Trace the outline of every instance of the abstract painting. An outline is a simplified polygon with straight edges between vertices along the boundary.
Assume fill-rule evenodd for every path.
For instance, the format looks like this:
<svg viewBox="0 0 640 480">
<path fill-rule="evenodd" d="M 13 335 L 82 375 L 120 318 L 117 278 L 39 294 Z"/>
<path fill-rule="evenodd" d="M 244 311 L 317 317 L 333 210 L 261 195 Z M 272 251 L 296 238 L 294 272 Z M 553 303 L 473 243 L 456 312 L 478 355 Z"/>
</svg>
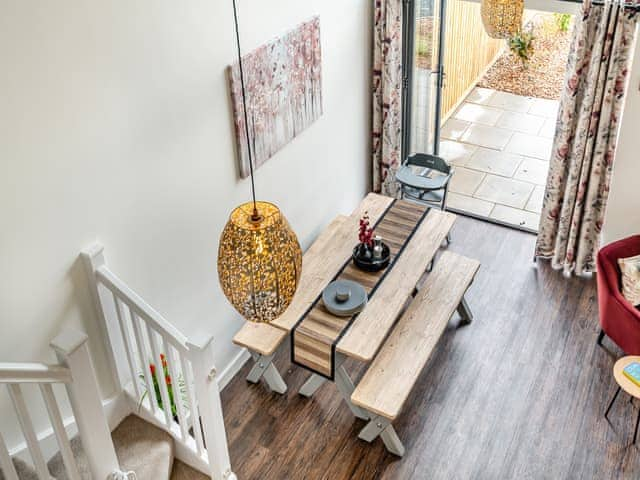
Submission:
<svg viewBox="0 0 640 480">
<path fill-rule="evenodd" d="M 248 118 L 249 136 L 255 168 L 259 167 L 322 115 L 320 26 L 319 17 L 315 17 L 282 36 L 264 45 L 242 57 Z M 239 66 L 238 62 L 228 68 L 228 72 L 239 163 L 239 170 L 242 178 L 249 176 L 249 163 Z"/>
</svg>

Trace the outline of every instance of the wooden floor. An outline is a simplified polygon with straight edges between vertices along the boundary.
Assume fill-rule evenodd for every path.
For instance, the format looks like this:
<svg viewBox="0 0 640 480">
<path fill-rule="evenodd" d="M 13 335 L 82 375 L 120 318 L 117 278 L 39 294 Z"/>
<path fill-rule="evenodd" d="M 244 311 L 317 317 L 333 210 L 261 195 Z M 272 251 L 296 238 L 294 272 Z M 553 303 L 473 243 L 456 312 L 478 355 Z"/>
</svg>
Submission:
<svg viewBox="0 0 640 480">
<path fill-rule="evenodd" d="M 354 418 L 341 400 L 333 384 L 325 384 L 311 400 L 296 394 L 309 373 L 290 364 L 288 346 L 280 351 L 276 363 L 289 387 L 286 396 L 269 393 L 263 385 L 250 385 L 244 379 L 250 368 L 247 364 L 222 393 L 233 468 L 239 479 L 492 479 L 640 479 L 640 450 L 630 444 L 637 410 L 621 394 L 610 415 L 611 425 L 602 415 L 615 389 L 611 371 L 614 359 L 622 353 L 605 339 L 606 350 L 595 346 L 598 329 L 595 281 L 579 279 L 567 280 L 544 263 L 534 268 L 532 257 L 535 237 L 529 234 L 459 216 L 450 249 L 482 261 L 482 267 L 467 298 L 476 318 L 470 326 L 456 328 L 458 318 L 454 318 L 419 380 L 395 427 L 408 452 L 402 460 L 388 453 L 379 439 L 370 445 L 356 438 L 364 422 Z M 364 372 L 363 366 L 349 361 L 346 368 L 358 379 Z"/>
</svg>

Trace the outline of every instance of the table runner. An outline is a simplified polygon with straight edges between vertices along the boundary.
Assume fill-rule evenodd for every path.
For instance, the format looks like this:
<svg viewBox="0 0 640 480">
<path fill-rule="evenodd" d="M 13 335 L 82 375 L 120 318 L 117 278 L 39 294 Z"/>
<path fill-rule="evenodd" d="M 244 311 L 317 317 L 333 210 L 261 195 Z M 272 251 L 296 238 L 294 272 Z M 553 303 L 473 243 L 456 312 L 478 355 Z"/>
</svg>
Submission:
<svg viewBox="0 0 640 480">
<path fill-rule="evenodd" d="M 337 317 L 325 309 L 321 293 L 294 326 L 291 333 L 291 359 L 293 363 L 329 379 L 333 381 L 335 373 L 335 346 L 357 316 Z M 394 266 L 409 241 L 428 213 L 429 207 L 395 199 L 385 211 L 374 227 L 375 234 L 380 236 L 390 249 L 391 257 L 389 266 L 380 272 L 366 272 L 357 268 L 349 257 L 332 280 L 342 279 L 356 281 L 364 287 L 370 300 L 377 288 Z M 327 252 L 328 256 L 333 252 Z"/>
</svg>

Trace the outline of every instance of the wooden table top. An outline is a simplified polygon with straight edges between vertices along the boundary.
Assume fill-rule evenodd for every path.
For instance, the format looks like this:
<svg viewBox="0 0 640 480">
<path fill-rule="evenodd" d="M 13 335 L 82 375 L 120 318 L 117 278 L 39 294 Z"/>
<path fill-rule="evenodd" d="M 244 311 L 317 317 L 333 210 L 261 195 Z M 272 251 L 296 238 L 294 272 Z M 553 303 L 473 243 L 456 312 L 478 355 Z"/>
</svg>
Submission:
<svg viewBox="0 0 640 480">
<path fill-rule="evenodd" d="M 628 394 L 636 398 L 640 398 L 640 387 L 634 383 L 624 375 L 623 370 L 626 366 L 633 362 L 640 362 L 640 356 L 625 356 L 616 361 L 613 369 L 614 377 L 619 386 Z"/>
<path fill-rule="evenodd" d="M 406 246 L 404 251 L 375 294 L 336 346 L 337 351 L 351 357 L 367 362 L 371 361 L 389 333 L 424 272 L 452 227 L 456 216 L 450 213 L 432 209 Z M 370 193 L 349 217 L 339 216 L 323 231 L 304 255 L 301 277 L 297 291 L 291 304 L 282 316 L 270 323 L 290 333 L 297 322 L 318 297 L 351 255 L 353 248 L 357 243 L 358 222 L 364 213 L 368 213 L 371 223 L 375 224 L 393 202 L 392 198 Z"/>
</svg>

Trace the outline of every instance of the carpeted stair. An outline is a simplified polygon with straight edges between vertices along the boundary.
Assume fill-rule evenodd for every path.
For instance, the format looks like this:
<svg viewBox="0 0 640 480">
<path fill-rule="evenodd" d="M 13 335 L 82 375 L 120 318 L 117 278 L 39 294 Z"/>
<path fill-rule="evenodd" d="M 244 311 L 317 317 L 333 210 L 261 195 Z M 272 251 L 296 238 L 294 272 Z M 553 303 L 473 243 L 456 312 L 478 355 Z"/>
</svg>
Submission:
<svg viewBox="0 0 640 480">
<path fill-rule="evenodd" d="M 14 457 L 12 460 L 17 473 L 20 480 L 38 480 L 37 474 L 34 468 L 30 465 L 18 458 Z M 2 469 L 0 469 L 0 480 L 5 480 L 5 476 L 3 473 Z"/>
<path fill-rule="evenodd" d="M 207 476 L 178 460 L 174 460 L 174 442 L 169 434 L 135 415 L 128 415 L 116 428 L 112 433 L 113 442 L 118 460 L 123 471 L 134 471 L 138 480 L 209 480 Z M 81 479 L 92 480 L 87 459 L 79 437 L 75 436 L 70 442 L 78 467 Z M 53 480 L 67 480 L 68 476 L 60 453 L 56 453 L 47 464 Z M 20 480 L 38 480 L 34 467 L 15 457 L 13 461 Z M 0 468 L 0 480 L 6 479 Z"/>
<path fill-rule="evenodd" d="M 112 433 L 113 442 L 118 460 L 123 471 L 135 471 L 138 480 L 170 480 L 174 462 L 174 442 L 169 434 L 135 415 L 128 415 L 116 428 Z M 80 441 L 79 437 L 74 437 L 71 441 L 72 449 L 77 462 L 79 471 L 82 479 L 91 480 L 88 462 Z M 61 455 L 59 452 L 48 463 L 48 467 L 51 474 L 56 480 L 64 480 L 68 479 Z"/>
</svg>

